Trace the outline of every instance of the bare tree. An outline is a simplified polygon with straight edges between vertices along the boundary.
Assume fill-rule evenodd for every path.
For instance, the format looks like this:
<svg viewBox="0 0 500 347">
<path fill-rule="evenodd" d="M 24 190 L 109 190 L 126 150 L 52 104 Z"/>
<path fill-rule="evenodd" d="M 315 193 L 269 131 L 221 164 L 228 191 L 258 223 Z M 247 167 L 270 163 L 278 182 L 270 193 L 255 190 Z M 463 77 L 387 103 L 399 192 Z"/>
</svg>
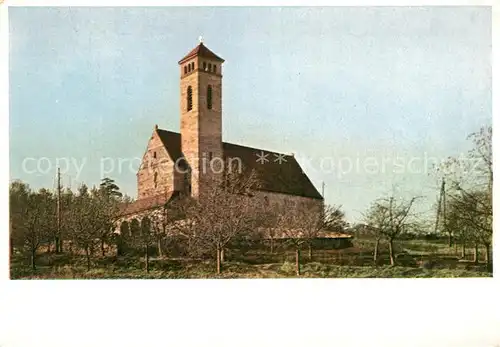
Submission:
<svg viewBox="0 0 500 347">
<path fill-rule="evenodd" d="M 318 211 L 317 206 L 308 206 L 305 221 L 305 228 L 304 237 L 306 238 L 306 242 L 308 246 L 308 256 L 310 261 L 313 259 L 313 241 L 320 236 L 321 233 L 332 232 L 343 233 L 347 225 L 344 212 L 341 210 L 342 206 L 325 205 L 323 209 Z"/>
<path fill-rule="evenodd" d="M 468 238 L 473 240 L 475 247 L 475 257 L 477 261 L 477 248 L 478 244 L 482 244 L 485 248 L 486 252 L 486 261 L 489 267 L 491 267 L 491 246 L 493 229 L 492 224 L 493 213 L 492 206 L 493 169 L 492 148 L 492 126 L 483 127 L 477 132 L 470 134 L 468 138 L 472 141 L 473 146 L 466 157 L 458 158 L 451 158 L 440 168 L 444 175 L 451 183 L 452 188 L 447 195 L 453 202 L 453 207 L 458 212 L 452 217 L 459 220 L 461 226 L 467 226 Z"/>
<path fill-rule="evenodd" d="M 373 256 L 373 260 L 376 265 L 378 259 L 380 246 L 380 242 L 384 235 L 384 229 L 386 229 L 389 223 L 389 215 L 387 209 L 380 204 L 376 202 L 374 202 L 364 217 L 366 224 L 363 228 L 363 232 L 367 232 L 375 238 L 375 243 Z"/>
<path fill-rule="evenodd" d="M 284 205 L 279 206 L 274 212 L 274 226 L 270 228 L 274 236 L 278 238 L 285 239 L 288 244 L 291 244 L 295 252 L 295 265 L 296 275 L 300 277 L 301 271 L 300 267 L 301 259 L 301 249 L 304 245 L 308 245 L 308 257 L 311 262 L 313 255 L 313 243 L 322 233 L 343 231 L 347 224 L 344 219 L 344 214 L 340 206 L 324 206 L 313 203 L 309 204 L 297 203 L 290 201 L 286 201 Z"/>
<path fill-rule="evenodd" d="M 295 269 L 297 277 L 301 275 L 300 260 L 301 250 L 302 246 L 306 243 L 310 234 L 310 228 L 311 220 L 315 220 L 311 215 L 310 211 L 302 206 L 292 205 L 287 206 L 282 206 L 278 214 L 277 229 L 282 237 L 286 239 L 287 243 L 291 244 L 295 252 Z M 319 215 L 316 210 L 315 216 Z"/>
<path fill-rule="evenodd" d="M 392 197 L 380 199 L 374 202 L 368 213 L 366 218 L 373 228 L 378 233 L 388 241 L 389 248 L 390 264 L 395 266 L 394 245 L 394 240 L 413 224 L 409 222 L 410 212 L 414 203 L 417 198 L 413 197 L 409 202 L 402 200 L 397 200 L 392 196 Z"/>
<path fill-rule="evenodd" d="M 491 248 L 493 228 L 492 223 L 493 216 L 492 211 L 492 204 L 491 195 L 484 191 L 480 191 L 472 192 L 459 189 L 458 194 L 452 196 L 454 204 L 453 205 L 457 212 L 451 217 L 455 218 L 455 224 L 459 224 L 459 228 L 463 228 L 468 232 L 463 236 L 468 240 L 472 240 L 475 245 L 475 260 L 477 263 L 477 245 L 481 243 L 485 248 L 487 266 L 491 267 Z"/>
<path fill-rule="evenodd" d="M 36 271 L 36 255 L 39 248 L 42 243 L 46 242 L 51 238 L 56 227 L 56 206 L 54 197 L 52 193 L 45 189 L 41 189 L 37 192 L 33 192 L 27 185 L 19 181 L 15 181 L 10 186 L 10 216 L 12 244 L 22 246 L 29 255 L 31 268 Z"/>
<path fill-rule="evenodd" d="M 77 246 L 85 251 L 87 267 L 88 271 L 91 267 L 91 257 L 97 244 L 101 237 L 103 228 L 107 225 L 107 221 L 98 197 L 95 190 L 91 194 L 85 184 L 79 188 L 78 193 L 75 197 L 69 212 L 69 228 L 72 239 Z"/>
<path fill-rule="evenodd" d="M 199 249 L 209 249 L 214 253 L 216 260 L 216 272 L 220 275 L 223 254 L 225 249 L 231 241 L 238 237 L 254 231 L 258 224 L 258 201 L 253 198 L 253 191 L 258 185 L 254 171 L 248 175 L 236 173 L 228 173 L 224 180 L 220 182 L 215 181 L 213 185 L 195 200 L 190 200 L 186 208 L 186 220 L 178 225 L 183 229 L 182 233 L 190 239 L 192 245 Z"/>
<path fill-rule="evenodd" d="M 170 229 L 169 226 L 169 222 L 167 210 L 166 206 L 162 206 L 162 207 L 155 210 L 148 214 L 149 219 L 151 222 L 151 232 L 155 240 L 159 257 L 163 257 L 163 241 L 168 237 Z"/>
</svg>

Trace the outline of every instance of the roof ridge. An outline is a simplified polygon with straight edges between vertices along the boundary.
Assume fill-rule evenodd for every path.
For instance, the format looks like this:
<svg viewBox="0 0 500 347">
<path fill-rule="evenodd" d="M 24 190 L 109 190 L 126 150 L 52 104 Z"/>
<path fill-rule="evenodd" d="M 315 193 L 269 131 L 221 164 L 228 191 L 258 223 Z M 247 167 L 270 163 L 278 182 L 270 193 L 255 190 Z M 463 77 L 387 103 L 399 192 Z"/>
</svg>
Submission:
<svg viewBox="0 0 500 347">
<path fill-rule="evenodd" d="M 243 148 L 251 149 L 273 153 L 282 154 L 288 157 L 295 157 L 294 155 L 276 151 L 269 150 L 261 148 L 253 147 L 251 146 L 234 143 L 223 141 L 222 142 L 223 145 L 226 144 L 234 146 L 245 147 Z M 164 129 L 158 128 L 155 130 L 171 133 L 177 135 L 182 135 L 178 132 L 176 132 Z"/>
<path fill-rule="evenodd" d="M 249 149 L 250 149 L 267 152 L 271 153 L 282 154 L 288 157 L 294 157 L 294 155 L 290 154 L 286 154 L 282 152 L 279 152 L 265 149 L 253 147 L 233 143 L 225 142 L 223 140 L 223 144 L 226 144 L 234 146 L 243 147 Z"/>
</svg>

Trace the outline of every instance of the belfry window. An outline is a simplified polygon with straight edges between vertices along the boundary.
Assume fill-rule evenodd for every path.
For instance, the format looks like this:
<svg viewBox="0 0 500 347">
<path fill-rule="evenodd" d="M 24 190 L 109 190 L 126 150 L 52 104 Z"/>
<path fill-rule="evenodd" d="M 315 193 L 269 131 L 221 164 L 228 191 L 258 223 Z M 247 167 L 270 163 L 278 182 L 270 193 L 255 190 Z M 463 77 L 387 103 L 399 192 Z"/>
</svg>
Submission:
<svg viewBox="0 0 500 347">
<path fill-rule="evenodd" d="M 187 71 L 187 66 L 184 66 L 184 72 L 185 74 L 189 71 Z"/>
<path fill-rule="evenodd" d="M 217 66 L 215 65 L 213 65 L 213 72 L 216 73 L 217 73 Z"/>
<path fill-rule="evenodd" d="M 207 107 L 208 109 L 212 109 L 212 86 L 210 85 L 208 85 L 207 90 Z"/>
<path fill-rule="evenodd" d="M 192 87 L 190 86 L 188 86 L 187 91 L 187 111 L 191 111 L 192 109 L 193 104 L 192 99 Z"/>
<path fill-rule="evenodd" d="M 208 66 L 208 71 L 211 72 L 212 70 L 212 64 L 209 63 Z"/>
<path fill-rule="evenodd" d="M 191 64 L 192 70 L 196 69 L 195 68 L 195 64 L 193 61 Z"/>
<path fill-rule="evenodd" d="M 206 71 L 207 69 L 207 63 L 205 62 L 203 62 L 203 70 Z"/>
</svg>

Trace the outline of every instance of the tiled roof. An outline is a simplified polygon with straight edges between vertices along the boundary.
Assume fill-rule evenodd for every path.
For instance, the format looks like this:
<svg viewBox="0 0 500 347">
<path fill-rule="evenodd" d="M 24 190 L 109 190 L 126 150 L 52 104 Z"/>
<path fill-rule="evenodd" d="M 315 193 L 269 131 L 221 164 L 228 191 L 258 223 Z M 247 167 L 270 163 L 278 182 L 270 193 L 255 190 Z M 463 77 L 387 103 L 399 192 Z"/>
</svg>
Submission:
<svg viewBox="0 0 500 347">
<path fill-rule="evenodd" d="M 247 172 L 254 170 L 261 185 L 259 190 L 307 197 L 318 199 L 322 199 L 321 195 L 309 179 L 293 156 L 273 152 L 229 143 L 223 142 L 223 150 L 225 158 L 239 158 Z M 160 129 L 156 129 L 168 153 L 174 161 L 183 157 L 181 149 L 181 134 Z M 267 160 L 259 161 L 258 159 L 262 154 Z"/>
<path fill-rule="evenodd" d="M 183 58 L 179 61 L 179 65 L 190 59 L 196 56 L 199 56 L 214 60 L 221 62 L 224 62 L 224 59 L 221 58 L 211 51 L 202 43 L 199 44 L 199 45 L 192 50 Z"/>
<path fill-rule="evenodd" d="M 178 196 L 178 192 L 171 192 L 168 194 L 163 194 L 141 199 L 131 202 L 133 203 L 123 204 L 120 209 L 120 216 L 125 216 L 138 213 L 147 210 L 167 204 L 170 201 Z"/>
<path fill-rule="evenodd" d="M 176 161 L 183 156 L 181 149 L 181 142 L 180 135 L 181 134 L 161 129 L 155 129 L 160 138 L 171 159 L 174 161 Z"/>
</svg>

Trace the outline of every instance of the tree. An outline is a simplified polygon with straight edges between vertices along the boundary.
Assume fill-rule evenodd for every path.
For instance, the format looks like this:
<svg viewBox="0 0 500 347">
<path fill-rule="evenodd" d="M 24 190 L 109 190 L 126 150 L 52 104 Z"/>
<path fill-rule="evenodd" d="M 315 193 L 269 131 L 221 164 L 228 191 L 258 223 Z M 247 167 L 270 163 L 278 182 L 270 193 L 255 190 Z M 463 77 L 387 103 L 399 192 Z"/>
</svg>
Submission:
<svg viewBox="0 0 500 347">
<path fill-rule="evenodd" d="M 253 190 L 258 184 L 253 171 L 248 175 L 233 173 L 227 173 L 223 180 L 214 182 L 209 189 L 200 194 L 198 199 L 185 199 L 186 221 L 177 225 L 183 230 L 182 234 L 188 237 L 192 246 L 199 250 L 210 250 L 215 254 L 217 275 L 221 273 L 221 265 L 225 247 L 234 239 L 254 231 L 258 224 L 258 202 L 253 198 Z"/>
<path fill-rule="evenodd" d="M 77 246 L 85 250 L 87 266 L 88 271 L 91 267 L 91 256 L 93 253 L 97 242 L 101 237 L 103 228 L 107 227 L 109 223 L 103 210 L 96 190 L 89 192 L 87 185 L 82 185 L 79 189 L 69 213 L 69 221 L 71 237 Z"/>
<path fill-rule="evenodd" d="M 101 180 L 101 182 L 99 188 L 99 190 L 105 193 L 105 195 L 119 199 L 123 197 L 123 194 L 121 193 L 119 188 L 115 183 L 113 179 L 106 177 Z"/>
<path fill-rule="evenodd" d="M 24 245 L 24 239 L 23 239 L 25 228 L 25 221 L 27 210 L 28 197 L 31 192 L 29 186 L 21 181 L 17 180 L 12 182 L 11 183 L 9 189 L 9 196 L 10 232 L 10 252 L 12 256 L 16 248 L 22 248 Z"/>
<path fill-rule="evenodd" d="M 445 224 L 446 229 L 445 230 L 449 235 L 453 233 L 455 241 L 459 242 L 462 248 L 461 253 L 461 258 L 466 258 L 466 247 L 467 243 L 471 240 L 471 235 L 470 230 L 467 224 L 462 222 L 461 217 L 462 209 L 459 202 L 452 200 L 448 205 L 446 218 L 447 220 Z"/>
<path fill-rule="evenodd" d="M 311 205 L 313 206 L 305 206 L 306 209 L 303 218 L 303 236 L 308 246 L 308 253 L 309 261 L 311 261 L 313 256 L 313 243 L 314 239 L 318 238 L 322 232 L 343 232 L 347 224 L 344 213 L 341 209 L 341 206 L 325 205 L 323 210 L 318 210 L 317 206 Z"/>
<path fill-rule="evenodd" d="M 469 234 L 468 238 L 473 240 L 476 250 L 475 254 L 477 260 L 477 244 L 482 244 L 485 248 L 487 265 L 491 269 L 491 246 L 493 229 L 492 224 L 493 213 L 492 206 L 493 169 L 492 148 L 492 126 L 487 126 L 469 135 L 468 139 L 472 141 L 473 145 L 466 157 L 456 158 L 449 158 L 438 170 L 451 184 L 452 189 L 448 192 L 447 197 L 452 200 L 454 204 L 453 208 L 458 209 L 455 217 L 460 221 L 461 225 L 466 226 Z"/>
<path fill-rule="evenodd" d="M 34 192 L 25 184 L 19 181 L 14 181 L 10 187 L 10 216 L 12 245 L 23 246 L 29 255 L 31 268 L 36 271 L 36 254 L 41 244 L 49 239 L 53 234 L 56 225 L 55 220 L 55 200 L 53 194 L 43 188 L 38 192 Z"/>
<path fill-rule="evenodd" d="M 111 178 L 103 178 L 98 190 L 94 190 L 92 195 L 94 196 L 96 202 L 99 206 L 100 211 L 99 215 L 101 219 L 102 226 L 100 229 L 99 237 L 102 256 L 105 256 L 105 243 L 109 244 L 113 233 L 119 209 L 119 206 L 122 201 L 122 194 L 119 190 L 119 188 Z"/>
<path fill-rule="evenodd" d="M 384 235 L 383 231 L 389 223 L 389 215 L 386 208 L 384 208 L 380 203 L 374 202 L 364 217 L 366 225 L 362 227 L 363 232 L 367 232 L 375 238 L 375 242 L 373 260 L 376 265 L 378 259 L 380 242 Z"/>
<path fill-rule="evenodd" d="M 372 205 L 366 216 L 367 221 L 380 236 L 385 238 L 388 242 L 389 246 L 390 264 L 395 266 L 394 247 L 394 242 L 400 234 L 406 231 L 412 224 L 409 220 L 411 208 L 417 198 L 413 197 L 409 202 L 402 200 L 398 200 L 392 196 L 390 197 L 377 200 Z"/>
<path fill-rule="evenodd" d="M 144 253 L 145 263 L 145 269 L 148 274 L 150 270 L 150 251 L 154 243 L 155 239 L 152 229 L 151 220 L 147 216 L 142 219 L 140 224 L 139 231 L 133 235 L 132 240 L 134 244 L 139 249 L 143 249 Z"/>
<path fill-rule="evenodd" d="M 456 210 L 455 218 L 455 223 L 459 225 L 461 230 L 467 231 L 463 237 L 467 240 L 472 240 L 475 245 L 475 260 L 477 263 L 477 245 L 480 244 L 485 247 L 487 267 L 491 267 L 492 263 L 491 258 L 491 251 L 492 235 L 493 231 L 492 222 L 493 217 L 492 212 L 492 205 L 491 194 L 483 190 L 479 191 L 467 191 L 459 189 L 457 194 L 451 196 L 453 199 L 453 206 Z"/>
</svg>

